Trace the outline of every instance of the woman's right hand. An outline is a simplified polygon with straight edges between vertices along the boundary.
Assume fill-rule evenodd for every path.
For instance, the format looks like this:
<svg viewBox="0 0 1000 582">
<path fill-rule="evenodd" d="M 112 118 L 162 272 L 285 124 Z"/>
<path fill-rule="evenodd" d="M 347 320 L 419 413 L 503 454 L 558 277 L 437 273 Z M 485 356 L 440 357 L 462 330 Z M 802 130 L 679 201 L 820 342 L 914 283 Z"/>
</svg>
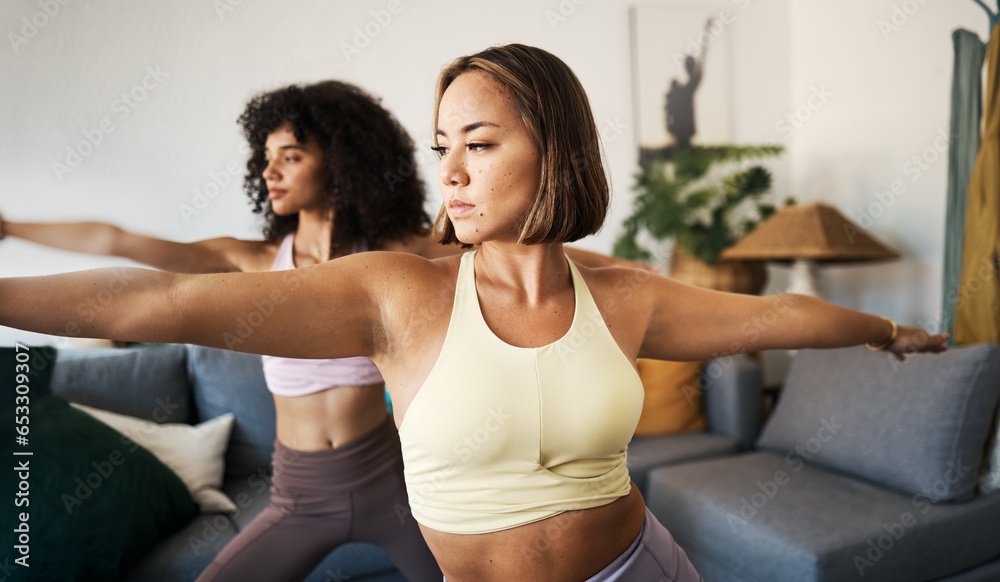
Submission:
<svg viewBox="0 0 1000 582">
<path fill-rule="evenodd" d="M 949 337 L 949 333 L 941 333 L 931 334 L 920 328 L 904 326 L 900 325 L 896 336 L 891 343 L 882 349 L 891 353 L 898 360 L 903 362 L 908 354 L 919 353 L 941 353 L 948 350 L 947 341 Z"/>
</svg>

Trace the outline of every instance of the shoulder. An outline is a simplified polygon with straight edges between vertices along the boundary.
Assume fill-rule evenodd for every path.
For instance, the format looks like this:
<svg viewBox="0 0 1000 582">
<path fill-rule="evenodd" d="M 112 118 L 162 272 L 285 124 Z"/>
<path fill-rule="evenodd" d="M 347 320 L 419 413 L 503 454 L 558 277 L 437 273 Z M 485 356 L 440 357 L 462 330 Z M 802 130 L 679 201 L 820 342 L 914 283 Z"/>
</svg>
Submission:
<svg viewBox="0 0 1000 582">
<path fill-rule="evenodd" d="M 429 286 L 452 285 L 456 279 L 461 260 L 461 256 L 456 256 L 434 259 L 430 259 L 406 252 L 376 251 L 362 254 L 359 258 L 368 262 L 371 268 L 387 280 L 405 288 L 410 285 L 425 287 Z"/>
<path fill-rule="evenodd" d="M 328 269 L 333 286 L 345 279 L 372 305 L 377 305 L 385 336 L 381 344 L 385 346 L 384 351 L 398 354 L 404 352 L 403 345 L 422 344 L 446 328 L 454 296 L 461 258 L 428 259 L 408 253 L 381 251 L 370 251 L 340 258 L 306 269 Z"/>
<path fill-rule="evenodd" d="M 414 316 L 418 314 L 444 315 L 448 313 L 453 302 L 461 259 L 460 256 L 437 259 L 429 259 L 406 253 L 382 252 L 365 253 L 371 256 L 371 264 L 379 279 L 375 287 L 379 292 L 382 305 L 394 321 L 412 325 Z"/>
<path fill-rule="evenodd" d="M 574 263 L 584 280 L 600 310 L 606 315 L 612 315 L 624 312 L 630 317 L 646 317 L 660 298 L 674 294 L 683 284 L 648 270 L 614 266 L 593 268 Z"/>
<path fill-rule="evenodd" d="M 670 281 L 666 278 L 647 270 L 616 266 L 596 267 L 588 267 L 574 261 L 574 264 L 586 283 L 593 293 L 619 292 L 623 289 L 631 289 L 635 291 L 642 289 L 647 289 L 657 284 L 657 280 Z"/>
<path fill-rule="evenodd" d="M 307 268 L 314 269 L 325 269 L 332 274 L 355 277 L 360 281 L 365 281 L 372 289 L 388 295 L 425 291 L 429 288 L 453 285 L 456 278 L 461 257 L 451 257 L 440 259 L 428 259 L 407 252 L 379 251 L 368 251 L 342 257 Z"/>
<path fill-rule="evenodd" d="M 457 267 L 460 261 L 461 256 L 455 256 L 437 259 L 430 259 L 406 251 L 386 250 L 373 250 L 353 254 L 340 257 L 327 263 L 348 262 L 373 268 L 397 268 L 407 273 L 432 273 Z"/>
</svg>

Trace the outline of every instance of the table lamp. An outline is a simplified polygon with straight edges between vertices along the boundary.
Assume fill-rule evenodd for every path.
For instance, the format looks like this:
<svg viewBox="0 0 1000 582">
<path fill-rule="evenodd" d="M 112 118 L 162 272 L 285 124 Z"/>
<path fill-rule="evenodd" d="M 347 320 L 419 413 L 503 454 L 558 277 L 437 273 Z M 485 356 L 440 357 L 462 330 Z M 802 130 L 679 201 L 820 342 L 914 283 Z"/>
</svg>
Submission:
<svg viewBox="0 0 1000 582">
<path fill-rule="evenodd" d="M 788 292 L 804 294 L 819 297 L 817 273 L 818 263 L 839 263 L 884 260 L 898 258 L 899 253 L 884 245 L 841 214 L 835 207 L 821 203 L 785 206 L 762 223 L 719 256 L 724 259 L 792 262 Z"/>
</svg>

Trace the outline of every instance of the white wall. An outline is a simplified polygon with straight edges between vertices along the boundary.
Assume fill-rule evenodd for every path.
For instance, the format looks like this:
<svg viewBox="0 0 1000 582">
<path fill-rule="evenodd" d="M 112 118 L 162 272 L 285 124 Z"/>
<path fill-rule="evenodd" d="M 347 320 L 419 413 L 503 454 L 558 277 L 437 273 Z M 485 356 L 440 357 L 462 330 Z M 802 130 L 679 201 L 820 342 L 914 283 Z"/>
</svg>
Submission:
<svg viewBox="0 0 1000 582">
<path fill-rule="evenodd" d="M 184 241 L 223 235 L 253 237 L 260 230 L 240 190 L 244 149 L 235 120 L 250 95 L 285 84 L 340 77 L 378 94 L 420 144 L 430 136 L 433 82 L 439 69 L 453 58 L 493 44 L 519 42 L 541 46 L 563 57 L 584 83 L 603 134 L 615 196 L 605 231 L 581 244 L 607 253 L 629 208 L 636 153 L 632 113 L 628 5 L 625 0 L 467 2 L 398 0 L 397 12 L 385 26 L 377 25 L 373 12 L 387 16 L 388 0 L 326 2 L 241 0 L 93 3 L 19 0 L 0 5 L 8 41 L 0 46 L 3 89 L 0 93 L 0 211 L 15 221 L 104 220 L 146 233 Z M 903 179 L 908 189 L 873 222 L 870 231 L 905 254 L 903 260 L 882 266 L 829 269 L 827 297 L 843 305 L 887 315 L 908 323 L 932 319 L 939 305 L 946 164 L 944 155 L 914 182 L 904 168 L 907 159 L 933 145 L 937 130 L 947 130 L 952 52 L 950 32 L 962 26 L 986 35 L 986 16 L 972 1 L 902 0 L 717 0 L 715 5 L 734 8 L 737 20 L 723 32 L 733 36 L 734 138 L 739 143 L 758 143 L 773 137 L 789 149 L 775 165 L 777 197 L 794 195 L 802 201 L 825 200 L 855 220 L 893 180 Z M 0 243 L 0 276 L 29 275 L 127 263 L 55 251 L 8 239 Z M 242 169 L 200 214 L 186 220 L 179 211 L 235 160 Z M 776 126 L 783 117 L 805 103 L 814 86 L 833 95 L 790 135 Z M 85 138 L 85 132 L 102 139 L 74 170 L 57 177 L 52 164 L 66 162 L 67 150 Z M 421 153 L 421 170 L 430 187 L 429 208 L 436 207 L 435 164 L 431 155 Z M 916 12 L 884 39 L 877 21 L 890 21 L 895 6 Z M 37 336 L 0 328 L 0 344 L 38 340 Z M 344 55 L 365 28 L 379 30 L 357 54 Z M 125 113 L 120 94 L 132 92 L 141 100 Z M 772 290 L 781 289 L 785 274 L 773 268 Z M 29 39 L 24 17 L 42 24 Z"/>
<path fill-rule="evenodd" d="M 953 52 L 950 32 L 961 25 L 986 36 L 986 14 L 972 2 L 871 2 L 852 0 L 835 4 L 813 1 L 792 3 L 792 103 L 803 103 L 812 85 L 824 86 L 834 95 L 790 141 L 794 157 L 793 186 L 802 200 L 826 200 L 838 206 L 841 211 L 903 254 L 903 260 L 876 267 L 845 267 L 828 273 L 829 299 L 867 311 L 884 313 L 910 323 L 932 319 L 940 307 L 947 172 L 947 144 Z M 900 196 L 884 195 L 898 179 L 905 189 Z M 902 23 L 897 30 L 879 27 L 879 23 Z M 923 158 L 918 166 L 911 158 Z"/>
</svg>

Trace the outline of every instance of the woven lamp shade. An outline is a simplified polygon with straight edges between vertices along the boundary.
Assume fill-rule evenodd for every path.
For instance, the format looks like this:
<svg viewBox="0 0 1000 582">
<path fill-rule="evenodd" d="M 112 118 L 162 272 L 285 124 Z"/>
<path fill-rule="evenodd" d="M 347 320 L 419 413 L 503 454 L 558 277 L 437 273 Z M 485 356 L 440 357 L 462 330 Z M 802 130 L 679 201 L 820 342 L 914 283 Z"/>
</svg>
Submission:
<svg viewBox="0 0 1000 582">
<path fill-rule="evenodd" d="M 721 253 L 722 259 L 743 260 L 790 261 L 798 259 L 812 260 L 818 262 L 843 262 L 880 260 L 898 258 L 899 254 L 869 235 L 831 206 L 821 203 L 788 206 L 775 213 L 736 243 Z"/>
</svg>

